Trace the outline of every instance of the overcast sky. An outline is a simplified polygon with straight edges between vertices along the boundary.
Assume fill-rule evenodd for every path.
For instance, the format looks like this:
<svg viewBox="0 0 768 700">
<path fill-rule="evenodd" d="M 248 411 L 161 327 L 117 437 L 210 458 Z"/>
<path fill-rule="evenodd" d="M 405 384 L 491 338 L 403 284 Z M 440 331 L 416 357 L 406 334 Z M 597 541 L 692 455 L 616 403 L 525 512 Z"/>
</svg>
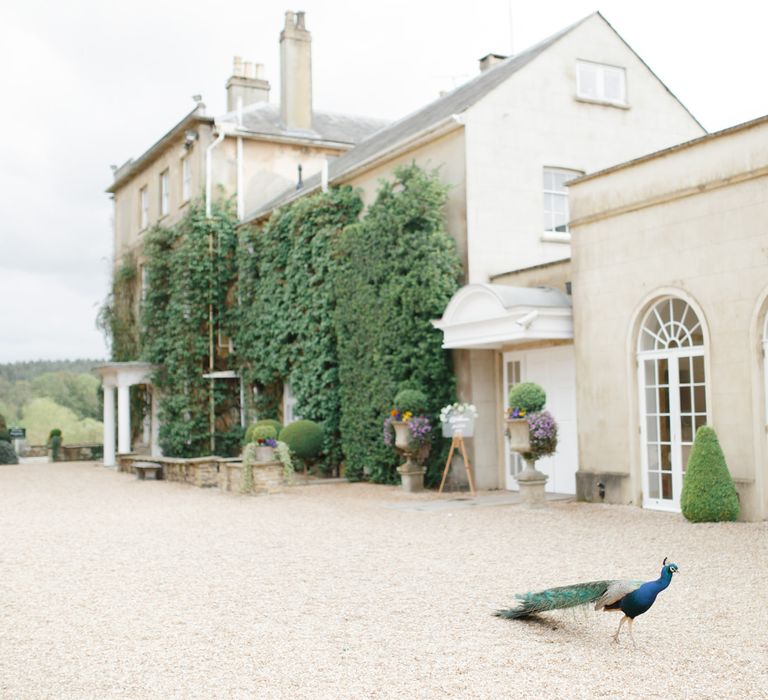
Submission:
<svg viewBox="0 0 768 700">
<path fill-rule="evenodd" d="M 271 0 L 213 2 L 74 0 L 3 2 L 0 11 L 0 286 L 0 361 L 108 356 L 106 346 L 93 321 L 108 290 L 111 249 L 111 203 L 104 190 L 111 182 L 110 166 L 139 155 L 193 107 L 192 94 L 202 94 L 210 114 L 222 113 L 233 54 L 265 65 L 274 101 L 279 99 L 278 41 L 285 9 L 305 10 L 313 41 L 314 104 L 316 108 L 397 119 L 476 74 L 478 58 L 489 52 L 506 54 L 523 49 L 598 9 L 708 130 L 715 131 L 768 113 L 765 46 L 768 4 L 738 0 L 726 4 L 685 1 L 552 0 L 538 3 L 503 0 L 387 0 L 309 0 L 294 6 Z"/>
</svg>

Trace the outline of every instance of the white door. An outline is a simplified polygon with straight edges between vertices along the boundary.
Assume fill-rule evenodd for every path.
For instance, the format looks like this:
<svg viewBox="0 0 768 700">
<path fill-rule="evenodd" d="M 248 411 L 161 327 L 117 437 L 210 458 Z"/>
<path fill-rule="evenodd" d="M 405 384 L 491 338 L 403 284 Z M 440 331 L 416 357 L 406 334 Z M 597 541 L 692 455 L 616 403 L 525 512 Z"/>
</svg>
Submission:
<svg viewBox="0 0 768 700">
<path fill-rule="evenodd" d="M 558 425 L 558 447 L 555 454 L 536 461 L 536 468 L 548 476 L 546 491 L 559 493 L 576 494 L 575 474 L 578 464 L 574 349 L 571 345 L 504 353 L 504 377 L 503 382 L 504 406 L 511 386 L 521 381 L 530 381 L 539 384 L 547 394 L 546 409 L 552 414 Z M 505 480 L 507 490 L 517 490 L 516 476 L 523 466 L 519 456 L 510 452 L 505 438 Z"/>
<path fill-rule="evenodd" d="M 684 476 L 696 430 L 707 423 L 707 407 L 703 337 L 699 321 L 691 307 L 682 300 L 669 297 L 657 303 L 648 314 L 642 326 L 638 346 L 638 371 L 641 424 L 644 507 L 662 510 L 679 511 Z"/>
</svg>

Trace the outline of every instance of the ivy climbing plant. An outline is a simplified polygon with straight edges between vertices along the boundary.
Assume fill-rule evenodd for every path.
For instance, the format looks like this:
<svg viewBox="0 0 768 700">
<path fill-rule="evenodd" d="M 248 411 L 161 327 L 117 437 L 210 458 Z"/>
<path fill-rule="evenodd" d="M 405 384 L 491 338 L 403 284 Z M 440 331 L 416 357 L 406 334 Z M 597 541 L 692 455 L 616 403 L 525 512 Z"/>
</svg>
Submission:
<svg viewBox="0 0 768 700">
<path fill-rule="evenodd" d="M 117 362 L 135 360 L 139 353 L 139 326 L 137 310 L 137 285 L 138 269 L 134 254 L 128 253 L 122 259 L 114 271 L 111 291 L 99 311 L 97 318 L 97 326 L 104 334 L 108 341 L 112 360 Z"/>
<path fill-rule="evenodd" d="M 237 221 L 231 201 L 220 201 L 213 206 L 211 219 L 206 218 L 203 203 L 198 201 L 191 205 L 183 219 L 175 227 L 154 227 L 146 236 L 144 251 L 147 287 L 142 305 L 141 324 L 142 358 L 157 365 L 152 384 L 160 390 L 160 444 L 165 454 L 182 457 L 200 456 L 215 451 L 224 454 L 228 449 L 222 449 L 223 435 L 234 431 L 238 437 L 228 441 L 239 446 L 239 424 L 235 427 L 236 402 L 234 382 L 211 381 L 203 376 L 211 370 L 228 369 L 229 358 L 217 351 L 220 336 L 232 336 L 235 310 L 231 300 L 236 273 Z M 219 445 L 211 441 L 211 407 L 216 418 L 213 432 L 219 439 Z"/>
<path fill-rule="evenodd" d="M 442 406 L 455 400 L 455 382 L 448 351 L 442 350 L 442 335 L 429 321 L 439 318 L 459 283 L 461 267 L 454 243 L 444 228 L 444 209 L 447 193 L 436 172 L 428 173 L 414 164 L 396 169 L 394 181 L 382 183 L 376 198 L 361 221 L 346 228 L 337 247 L 338 268 L 335 277 L 335 319 L 338 347 L 341 419 L 340 426 L 347 477 L 357 480 L 366 476 L 375 482 L 394 482 L 398 479 L 395 468 L 401 460 L 382 440 L 382 424 L 399 389 L 407 386 L 421 389 L 428 395 L 430 413 L 434 419 Z M 427 469 L 427 483 L 437 482 L 445 459 L 445 443 L 435 429 Z"/>
<path fill-rule="evenodd" d="M 239 320 L 235 338 L 240 370 L 246 384 L 256 386 L 258 390 L 257 412 L 261 418 L 276 417 L 282 385 L 289 381 L 297 402 L 296 411 L 303 417 L 321 423 L 324 431 L 323 466 L 326 471 L 334 470 L 342 459 L 339 425 L 340 408 L 337 345 L 334 320 L 334 309 L 336 304 L 334 280 L 339 263 L 335 250 L 335 243 L 344 227 L 356 220 L 363 205 L 359 197 L 350 187 L 341 187 L 306 197 L 276 212 L 263 228 L 247 227 L 241 233 L 238 279 Z"/>
</svg>

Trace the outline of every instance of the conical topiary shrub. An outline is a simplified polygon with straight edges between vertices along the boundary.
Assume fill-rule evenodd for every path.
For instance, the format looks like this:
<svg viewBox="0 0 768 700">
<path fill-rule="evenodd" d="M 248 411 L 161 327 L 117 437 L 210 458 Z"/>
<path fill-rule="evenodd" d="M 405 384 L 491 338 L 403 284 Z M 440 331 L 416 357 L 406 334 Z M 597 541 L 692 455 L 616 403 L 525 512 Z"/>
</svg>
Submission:
<svg viewBox="0 0 768 700">
<path fill-rule="evenodd" d="M 681 509 L 684 516 L 691 522 L 712 522 L 736 520 L 740 507 L 737 493 L 726 464 L 725 458 L 714 430 L 707 426 L 703 426 L 697 431 L 688 463 L 681 495 Z"/>
</svg>

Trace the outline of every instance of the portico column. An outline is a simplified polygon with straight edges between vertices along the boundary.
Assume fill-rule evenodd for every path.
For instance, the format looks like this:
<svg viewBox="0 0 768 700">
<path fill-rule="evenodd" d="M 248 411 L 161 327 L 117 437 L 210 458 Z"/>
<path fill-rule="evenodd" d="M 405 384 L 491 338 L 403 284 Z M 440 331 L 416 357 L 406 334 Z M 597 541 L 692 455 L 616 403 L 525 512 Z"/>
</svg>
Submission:
<svg viewBox="0 0 768 700">
<path fill-rule="evenodd" d="M 115 388 L 112 386 L 103 386 L 103 462 L 105 467 L 110 467 L 115 466 Z"/>
<path fill-rule="evenodd" d="M 118 453 L 129 453 L 131 449 L 130 440 L 130 397 L 128 385 L 119 385 L 117 390 L 118 400 Z"/>
</svg>

